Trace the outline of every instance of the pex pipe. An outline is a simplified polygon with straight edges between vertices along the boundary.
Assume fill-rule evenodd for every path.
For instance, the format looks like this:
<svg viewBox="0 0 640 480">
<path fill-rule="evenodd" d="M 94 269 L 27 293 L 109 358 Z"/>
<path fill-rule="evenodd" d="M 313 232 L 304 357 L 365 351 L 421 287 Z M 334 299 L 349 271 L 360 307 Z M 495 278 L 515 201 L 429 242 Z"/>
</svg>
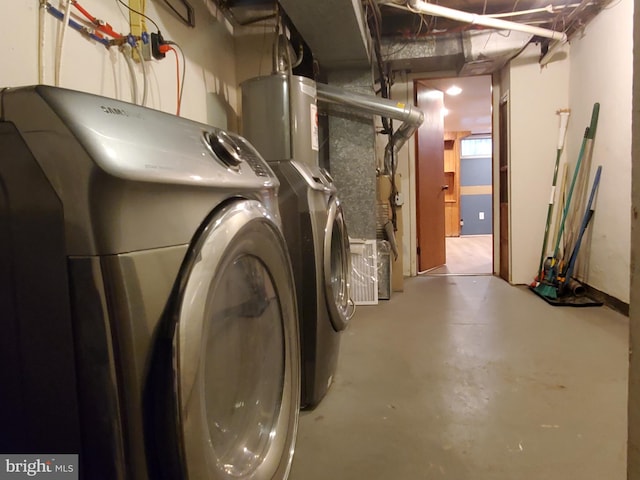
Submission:
<svg viewBox="0 0 640 480">
<path fill-rule="evenodd" d="M 566 33 L 515 22 L 508 21 L 484 15 L 479 15 L 449 8 L 419 0 L 407 0 L 406 5 L 409 10 L 419 13 L 442 17 L 451 19 L 466 23 L 484 26 L 497 29 L 519 31 L 565 43 L 567 39 Z M 398 7 L 404 2 L 393 2 L 389 0 L 382 0 L 380 3 Z"/>
</svg>

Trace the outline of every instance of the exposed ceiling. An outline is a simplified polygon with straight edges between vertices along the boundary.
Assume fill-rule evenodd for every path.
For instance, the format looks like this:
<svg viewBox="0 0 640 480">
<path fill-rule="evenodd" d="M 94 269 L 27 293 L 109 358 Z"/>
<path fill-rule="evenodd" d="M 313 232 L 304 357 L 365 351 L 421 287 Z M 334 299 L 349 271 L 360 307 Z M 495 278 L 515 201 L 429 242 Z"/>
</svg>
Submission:
<svg viewBox="0 0 640 480">
<path fill-rule="evenodd" d="M 446 0 L 433 2 L 452 9 L 476 14 L 489 16 L 563 32 L 570 36 L 589 21 L 608 1 L 587 1 L 511 0 Z M 390 1 L 379 3 L 382 16 L 382 36 L 389 37 L 414 38 L 481 28 L 477 25 L 470 25 L 446 18 L 414 13 L 405 8 L 398 8 L 398 3 Z"/>
<path fill-rule="evenodd" d="M 474 75 L 491 73 L 500 69 L 509 59 L 518 54 L 527 43 L 539 41 L 543 54 L 551 41 L 536 35 L 507 30 L 500 31 L 481 25 L 481 21 L 469 23 L 430 14 L 416 13 L 416 4 L 434 5 L 479 16 L 479 20 L 489 17 L 565 33 L 569 38 L 586 25 L 610 0 L 436 0 L 432 3 L 414 0 L 298 0 L 260 0 L 204 0 L 208 2 L 214 1 L 235 25 L 250 25 L 259 22 L 273 22 L 277 4 L 283 10 L 309 47 L 320 66 L 329 69 L 359 67 L 376 62 L 375 50 L 385 51 L 385 60 L 392 70 L 419 71 L 453 71 L 457 75 Z"/>
<path fill-rule="evenodd" d="M 415 7 L 423 2 L 419 0 L 278 0 L 208 0 L 203 1 L 216 3 L 234 25 L 270 25 L 275 29 L 276 11 L 283 10 L 294 29 L 311 51 L 316 62 L 324 71 L 376 66 L 376 72 L 385 71 L 377 80 L 382 91 L 394 71 L 420 73 L 442 78 L 438 80 L 428 80 L 429 86 L 445 91 L 454 81 L 464 91 L 457 97 L 445 96 L 445 106 L 450 112 L 445 118 L 446 130 L 488 134 L 491 130 L 491 99 L 489 74 L 496 72 L 532 42 L 540 45 L 542 59 L 548 48 L 561 43 L 529 32 L 491 28 L 475 23 L 462 22 L 439 16 L 416 12 Z M 495 18 L 564 33 L 569 39 L 578 33 L 596 15 L 613 0 L 435 0 L 430 4 L 480 16 Z"/>
</svg>

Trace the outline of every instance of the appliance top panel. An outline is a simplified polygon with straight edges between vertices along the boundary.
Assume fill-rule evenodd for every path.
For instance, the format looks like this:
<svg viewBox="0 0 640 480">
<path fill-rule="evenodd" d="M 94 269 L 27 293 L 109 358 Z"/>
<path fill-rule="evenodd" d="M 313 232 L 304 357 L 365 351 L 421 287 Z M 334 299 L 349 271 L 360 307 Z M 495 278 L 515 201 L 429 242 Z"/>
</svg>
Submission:
<svg viewBox="0 0 640 480">
<path fill-rule="evenodd" d="M 285 85 L 291 83 L 293 89 L 298 89 L 305 94 L 310 96 L 315 99 L 317 95 L 316 82 L 310 78 L 297 75 L 290 75 L 283 73 L 274 73 L 276 74 L 265 75 L 251 78 L 244 81 L 240 84 L 243 90 L 254 86 L 255 85 L 266 85 L 270 84 Z"/>
<path fill-rule="evenodd" d="M 295 168 L 311 189 L 321 191 L 330 195 L 336 194 L 337 190 L 330 176 L 327 171 L 319 167 L 312 166 L 296 161 L 290 161 L 290 164 Z"/>
<path fill-rule="evenodd" d="M 50 131 L 54 133 L 67 129 L 73 134 L 67 138 L 79 142 L 95 164 L 110 175 L 128 180 L 161 183 L 183 184 L 237 188 L 263 188 L 278 186 L 277 178 L 252 145 L 239 135 L 152 109 L 96 95 L 55 87 L 39 85 L 6 90 L 1 93 L 0 119 L 12 121 L 22 133 Z"/>
</svg>

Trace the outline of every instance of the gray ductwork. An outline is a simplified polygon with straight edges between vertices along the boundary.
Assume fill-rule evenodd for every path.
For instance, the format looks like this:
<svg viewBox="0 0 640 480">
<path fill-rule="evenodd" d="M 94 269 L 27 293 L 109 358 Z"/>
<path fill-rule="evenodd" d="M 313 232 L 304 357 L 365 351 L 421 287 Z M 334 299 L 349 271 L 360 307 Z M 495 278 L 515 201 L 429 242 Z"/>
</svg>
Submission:
<svg viewBox="0 0 640 480">
<path fill-rule="evenodd" d="M 422 123 L 424 119 L 423 112 L 409 104 L 367 95 L 357 94 L 325 84 L 317 83 L 317 100 L 346 106 L 356 111 L 399 120 L 403 122 L 393 134 L 390 141 L 385 149 L 385 167 L 388 171 L 392 170 L 391 160 L 392 154 L 396 154 Z"/>
<path fill-rule="evenodd" d="M 438 72 L 446 76 L 461 76 L 490 74 L 499 70 L 511 59 L 521 52 L 524 47 L 530 42 L 532 35 L 527 33 L 512 31 L 508 36 L 504 36 L 499 32 L 488 30 L 470 30 L 459 33 L 451 34 L 441 34 L 436 37 L 429 37 L 422 39 L 395 41 L 384 41 L 383 46 L 386 51 L 394 52 L 386 57 L 391 70 L 397 71 L 420 72 Z"/>
<path fill-rule="evenodd" d="M 279 0 L 280 4 L 308 45 L 321 66 L 331 69 L 369 66 L 371 62 L 370 36 L 360 0 Z"/>
</svg>

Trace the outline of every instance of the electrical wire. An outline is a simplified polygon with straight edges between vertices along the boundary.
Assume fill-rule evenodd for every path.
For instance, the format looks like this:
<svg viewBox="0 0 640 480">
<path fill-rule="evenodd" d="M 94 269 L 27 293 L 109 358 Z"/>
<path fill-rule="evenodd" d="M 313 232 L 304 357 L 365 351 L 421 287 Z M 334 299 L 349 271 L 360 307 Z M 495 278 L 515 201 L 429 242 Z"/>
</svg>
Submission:
<svg viewBox="0 0 640 480">
<path fill-rule="evenodd" d="M 178 54 L 177 50 L 171 46 L 167 46 L 166 48 L 167 52 L 169 50 L 173 52 L 175 56 L 176 60 L 176 100 L 177 104 L 176 111 L 176 115 L 180 117 L 183 84 L 181 88 L 180 79 L 180 72 Z"/>
<path fill-rule="evenodd" d="M 132 8 L 128 5 L 123 2 L 123 0 L 117 0 L 115 1 L 121 4 L 125 7 L 132 12 L 137 14 L 145 18 L 151 22 L 155 27 L 158 32 L 160 32 L 160 30 L 156 22 L 152 19 L 146 15 Z"/>
<path fill-rule="evenodd" d="M 186 74 L 186 59 L 183 51 L 179 45 L 175 42 L 171 41 L 166 41 L 165 43 L 170 46 L 170 49 L 173 50 L 176 56 L 176 60 L 178 80 L 178 98 L 177 115 L 179 116 L 181 107 L 184 89 Z M 172 47 L 176 47 L 180 53 L 182 57 L 183 68 L 182 69 L 182 78 L 180 81 L 179 70 L 179 65 L 177 52 Z"/>
</svg>

